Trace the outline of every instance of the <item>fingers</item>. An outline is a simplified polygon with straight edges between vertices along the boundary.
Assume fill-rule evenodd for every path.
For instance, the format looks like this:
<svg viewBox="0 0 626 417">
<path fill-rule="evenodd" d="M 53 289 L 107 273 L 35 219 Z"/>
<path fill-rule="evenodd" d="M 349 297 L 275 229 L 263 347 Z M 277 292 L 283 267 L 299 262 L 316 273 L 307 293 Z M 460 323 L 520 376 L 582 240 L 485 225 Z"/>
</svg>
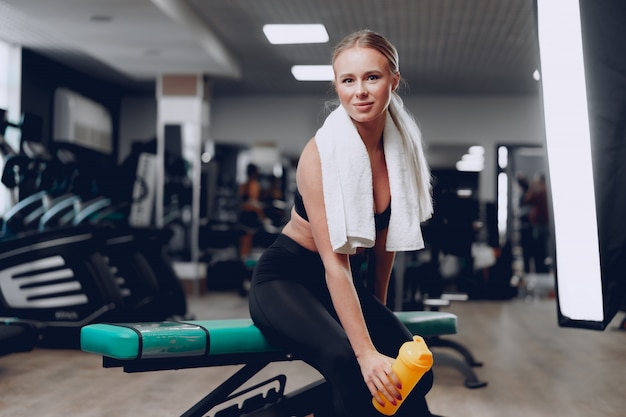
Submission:
<svg viewBox="0 0 626 417">
<path fill-rule="evenodd" d="M 399 379 L 389 366 L 389 369 L 384 371 L 383 375 L 373 378 L 371 382 L 367 384 L 373 396 L 380 405 L 385 405 L 385 398 L 390 404 L 396 405 L 398 400 L 403 400 L 399 389 L 401 388 Z"/>
<path fill-rule="evenodd" d="M 388 378 L 395 387 L 399 390 L 402 388 L 402 384 L 400 379 L 390 366 L 386 372 Z"/>
<path fill-rule="evenodd" d="M 392 366 L 394 359 L 381 355 L 377 353 L 373 355 L 359 357 L 359 361 L 365 382 L 373 398 L 383 407 L 387 402 L 397 406 L 397 401 L 402 400 L 402 396 L 399 390 L 401 389 L 401 382 L 395 372 L 393 371 Z"/>
<path fill-rule="evenodd" d="M 386 403 L 382 396 L 380 391 L 373 382 L 371 382 L 367 384 L 367 385 L 374 399 L 383 407 Z"/>
<path fill-rule="evenodd" d="M 377 384 L 372 383 L 372 385 L 368 384 L 373 397 L 382 407 L 387 403 L 392 403 L 390 404 L 396 405 L 397 401 L 396 398 L 385 389 L 385 385 L 382 381 Z"/>
</svg>

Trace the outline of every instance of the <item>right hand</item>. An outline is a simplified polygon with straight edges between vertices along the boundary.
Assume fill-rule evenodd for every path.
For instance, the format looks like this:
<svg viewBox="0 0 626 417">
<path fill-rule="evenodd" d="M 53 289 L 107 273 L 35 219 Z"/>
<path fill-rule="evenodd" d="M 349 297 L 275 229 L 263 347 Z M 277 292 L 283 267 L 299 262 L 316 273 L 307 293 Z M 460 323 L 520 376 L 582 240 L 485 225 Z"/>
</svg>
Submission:
<svg viewBox="0 0 626 417">
<path fill-rule="evenodd" d="M 373 397 L 381 406 L 385 405 L 384 397 L 391 404 L 396 405 L 398 400 L 402 400 L 400 391 L 401 387 L 401 381 L 392 369 L 394 359 L 381 354 L 375 350 L 372 350 L 363 355 L 357 357 L 364 380 Z"/>
</svg>

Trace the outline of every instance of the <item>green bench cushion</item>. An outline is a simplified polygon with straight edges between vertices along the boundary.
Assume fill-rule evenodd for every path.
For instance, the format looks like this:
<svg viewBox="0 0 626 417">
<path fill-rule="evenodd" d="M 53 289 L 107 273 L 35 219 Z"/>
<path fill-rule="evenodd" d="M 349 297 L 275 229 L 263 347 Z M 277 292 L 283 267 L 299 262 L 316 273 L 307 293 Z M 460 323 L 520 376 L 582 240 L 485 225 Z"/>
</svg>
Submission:
<svg viewBox="0 0 626 417">
<path fill-rule="evenodd" d="M 404 311 L 395 313 L 412 334 L 421 336 L 426 338 L 429 337 L 457 334 L 457 316 L 449 312 L 433 311 Z"/>
<path fill-rule="evenodd" d="M 226 320 L 187 321 L 179 322 L 168 321 L 149 323 L 95 324 L 84 326 L 81 330 L 81 350 L 123 360 L 142 358 L 213 355 L 242 353 L 277 350 L 271 346 L 250 319 L 230 319 Z"/>
<path fill-rule="evenodd" d="M 81 350 L 120 360 L 131 360 L 149 358 L 166 358 L 189 356 L 218 355 L 277 351 L 281 350 L 270 345 L 251 319 L 229 319 L 225 320 L 199 320 L 175 322 L 171 321 L 157 322 L 106 324 L 101 323 L 84 326 L 81 330 Z M 445 312 L 416 311 L 395 313 L 413 334 L 418 334 L 427 337 L 456 333 L 456 315 Z"/>
</svg>

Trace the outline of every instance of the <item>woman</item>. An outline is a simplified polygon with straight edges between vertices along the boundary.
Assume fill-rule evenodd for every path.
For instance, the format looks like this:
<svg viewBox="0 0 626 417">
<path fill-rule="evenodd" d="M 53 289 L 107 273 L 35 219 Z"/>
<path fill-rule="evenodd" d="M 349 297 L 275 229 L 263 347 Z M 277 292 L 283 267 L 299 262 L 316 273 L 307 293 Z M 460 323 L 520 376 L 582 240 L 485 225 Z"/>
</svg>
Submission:
<svg viewBox="0 0 626 417">
<path fill-rule="evenodd" d="M 249 256 L 252 248 L 252 242 L 255 234 L 263 228 L 263 223 L 266 218 L 261 202 L 261 185 L 259 181 L 259 171 L 257 165 L 249 163 L 246 170 L 247 178 L 245 183 L 240 185 L 239 193 L 242 201 L 241 203 L 239 221 L 243 233 L 240 239 L 239 251 L 241 260 L 245 260 Z"/>
<path fill-rule="evenodd" d="M 432 215 L 430 174 L 423 154 L 420 133 L 396 92 L 401 80 L 396 49 L 385 38 L 372 31 L 366 30 L 351 34 L 338 44 L 333 55 L 334 85 L 341 105 L 328 116 L 323 126 L 303 149 L 296 174 L 297 189 L 291 218 L 273 245 L 264 252 L 255 269 L 250 296 L 251 317 L 268 338 L 298 354 L 321 373 L 329 383 L 333 395 L 329 410 L 316 410 L 316 415 L 350 416 L 381 416 L 372 405 L 372 397 L 381 404 L 386 400 L 394 404 L 401 398 L 398 389 L 400 383 L 391 366 L 401 344 L 411 338 L 411 334 L 385 305 L 395 250 L 416 250 L 423 247 L 419 223 Z M 428 372 L 400 407 L 396 415 L 431 416 L 424 397 L 432 385 L 432 373 Z M 360 279 L 360 259 L 367 258 L 366 280 Z"/>
</svg>

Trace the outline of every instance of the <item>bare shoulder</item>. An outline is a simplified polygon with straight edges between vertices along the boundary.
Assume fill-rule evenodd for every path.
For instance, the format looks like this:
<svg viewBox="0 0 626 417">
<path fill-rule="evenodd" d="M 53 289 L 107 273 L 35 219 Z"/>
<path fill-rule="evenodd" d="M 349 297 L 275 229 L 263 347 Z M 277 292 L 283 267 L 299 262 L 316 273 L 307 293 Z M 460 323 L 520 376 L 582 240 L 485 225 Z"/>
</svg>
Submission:
<svg viewBox="0 0 626 417">
<path fill-rule="evenodd" d="M 314 163 L 317 162 L 319 163 L 319 154 L 316 142 L 314 137 L 308 141 L 303 150 L 301 154 L 300 159 L 299 165 L 305 165 L 305 167 L 312 162 Z"/>
<path fill-rule="evenodd" d="M 305 146 L 300 156 L 297 171 L 297 182 L 299 187 L 305 188 L 312 183 L 309 181 L 321 176 L 321 167 L 318 149 L 314 137 L 312 137 Z"/>
</svg>

